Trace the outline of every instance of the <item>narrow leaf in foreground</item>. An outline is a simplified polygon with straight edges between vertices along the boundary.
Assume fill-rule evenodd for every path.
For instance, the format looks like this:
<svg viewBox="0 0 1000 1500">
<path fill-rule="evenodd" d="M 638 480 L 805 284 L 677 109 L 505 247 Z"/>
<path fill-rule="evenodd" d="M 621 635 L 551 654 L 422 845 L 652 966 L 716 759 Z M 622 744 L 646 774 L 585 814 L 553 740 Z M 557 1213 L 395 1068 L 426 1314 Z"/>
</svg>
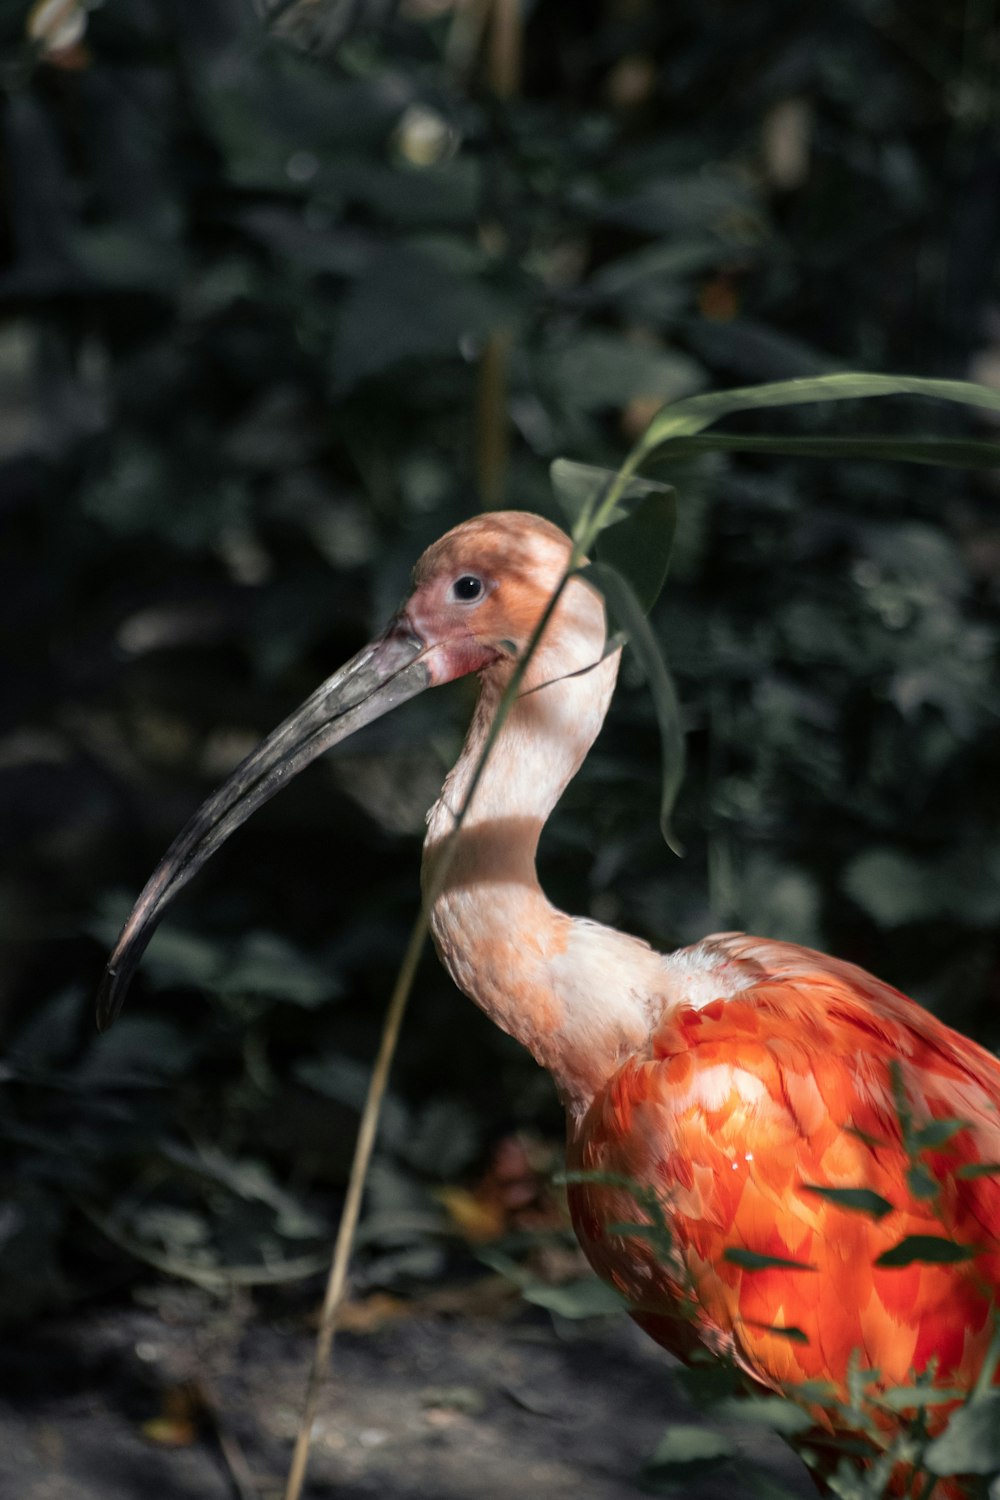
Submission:
<svg viewBox="0 0 1000 1500">
<path fill-rule="evenodd" d="M 550 478 L 555 495 L 567 518 L 573 538 L 579 542 L 587 533 L 591 519 L 619 476 L 615 471 L 559 457 L 550 466 Z M 632 477 L 625 484 L 620 495 L 605 524 L 612 525 L 628 516 L 635 505 L 649 494 L 667 492 L 669 487 L 656 480 Z"/>
<path fill-rule="evenodd" d="M 907 395 L 937 398 L 980 409 L 1000 411 L 1000 392 L 970 382 L 851 372 L 846 372 L 703 394 L 678 401 L 665 407 L 653 420 L 637 446 L 640 458 L 671 438 L 695 435 L 724 417 L 737 412 L 776 407 L 894 395 Z"/>
<path fill-rule="evenodd" d="M 672 831 L 671 820 L 675 800 L 683 778 L 684 760 L 684 741 L 676 692 L 659 647 L 640 604 L 630 586 L 617 570 L 597 561 L 586 570 L 586 575 L 604 594 L 611 615 L 627 634 L 650 690 L 661 735 L 661 792 L 660 825 L 665 841 L 675 853 L 682 854 L 682 847 Z"/>
<path fill-rule="evenodd" d="M 790 457 L 901 461 L 933 466 L 984 469 L 1000 468 L 1000 443 L 974 439 L 929 438 L 887 434 L 856 436 L 815 436 L 714 432 L 710 434 L 671 438 L 665 452 L 649 461 L 653 464 L 714 452 L 763 454 Z"/>
<path fill-rule="evenodd" d="M 642 497 L 630 515 L 623 521 L 602 531 L 596 545 L 596 558 L 617 570 L 631 587 L 644 613 L 648 614 L 663 588 L 672 555 L 677 515 L 676 494 L 670 487 L 662 486 Z"/>
</svg>

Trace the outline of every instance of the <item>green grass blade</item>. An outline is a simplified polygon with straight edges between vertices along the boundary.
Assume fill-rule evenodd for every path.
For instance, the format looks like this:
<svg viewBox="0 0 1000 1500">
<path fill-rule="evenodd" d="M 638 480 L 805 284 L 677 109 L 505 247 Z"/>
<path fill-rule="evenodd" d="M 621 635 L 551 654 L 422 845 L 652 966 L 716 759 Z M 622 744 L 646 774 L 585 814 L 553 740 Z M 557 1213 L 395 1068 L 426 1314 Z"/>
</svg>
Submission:
<svg viewBox="0 0 1000 1500">
<path fill-rule="evenodd" d="M 642 497 L 625 520 L 602 531 L 596 544 L 596 558 L 615 569 L 630 585 L 644 613 L 648 614 L 659 595 L 666 579 L 672 553 L 676 528 L 677 510 L 676 492 L 670 487 L 659 486 Z"/>
<path fill-rule="evenodd" d="M 671 822 L 673 810 L 684 772 L 684 740 L 676 691 L 659 646 L 646 618 L 642 605 L 627 580 L 608 563 L 596 562 L 586 570 L 586 577 L 602 591 L 612 617 L 626 633 L 648 684 L 660 731 L 662 760 L 661 783 L 660 827 L 667 845 L 679 856 L 684 850 L 672 830 Z"/>
<path fill-rule="evenodd" d="M 672 438 L 664 452 L 649 456 L 650 465 L 713 452 L 726 452 L 796 457 L 901 461 L 945 467 L 984 469 L 1000 467 L 1000 443 L 970 439 L 918 438 L 881 434 L 858 437 L 833 436 L 825 437 L 720 433 L 708 435 Z"/>
<path fill-rule="evenodd" d="M 592 520 L 605 498 L 620 479 L 620 472 L 559 457 L 550 466 L 550 477 L 554 492 L 567 518 L 573 538 L 587 549 L 592 544 Z M 608 514 L 602 518 L 601 530 L 625 520 L 636 506 L 650 495 L 667 493 L 670 487 L 658 481 L 632 476 L 623 486 Z"/>
<path fill-rule="evenodd" d="M 727 416 L 739 412 L 794 405 L 895 395 L 919 396 L 945 400 L 975 408 L 1000 412 L 1000 392 L 970 382 L 852 372 L 847 372 L 708 393 L 683 399 L 667 406 L 653 419 L 634 451 L 639 460 L 670 439 L 693 436 Z"/>
</svg>

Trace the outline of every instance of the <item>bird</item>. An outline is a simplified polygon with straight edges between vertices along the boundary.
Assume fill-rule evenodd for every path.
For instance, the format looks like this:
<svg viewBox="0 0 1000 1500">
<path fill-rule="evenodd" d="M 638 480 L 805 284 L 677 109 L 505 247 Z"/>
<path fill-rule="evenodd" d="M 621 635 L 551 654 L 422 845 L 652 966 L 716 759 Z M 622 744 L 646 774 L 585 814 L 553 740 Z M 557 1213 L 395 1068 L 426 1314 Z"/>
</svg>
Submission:
<svg viewBox="0 0 1000 1500">
<path fill-rule="evenodd" d="M 942 1430 L 959 1396 L 992 1377 L 1000 1286 L 1000 1060 L 861 967 L 793 943 L 724 932 L 664 955 L 636 936 L 556 909 L 542 891 L 535 860 L 542 828 L 602 728 L 616 683 L 621 649 L 610 643 L 604 602 L 558 526 L 528 512 L 499 511 L 466 519 L 430 547 L 415 566 L 411 593 L 382 633 L 328 680 L 243 763 L 182 831 L 143 891 L 109 962 L 98 1004 L 98 1025 L 109 1026 L 162 909 L 227 836 L 263 801 L 326 748 L 425 688 L 477 673 L 480 691 L 462 750 L 428 816 L 421 875 L 428 923 L 439 956 L 458 987 L 549 1072 L 566 1111 L 568 1207 L 583 1253 L 644 1330 L 683 1361 L 713 1354 L 730 1361 L 756 1391 L 785 1394 L 808 1389 L 816 1433 L 844 1431 L 853 1371 L 867 1371 L 877 1430 L 888 1447 L 904 1421 L 879 1394 L 923 1382 L 930 1432 Z M 896 1466 L 894 1492 L 910 1494 L 908 1472 Z"/>
</svg>

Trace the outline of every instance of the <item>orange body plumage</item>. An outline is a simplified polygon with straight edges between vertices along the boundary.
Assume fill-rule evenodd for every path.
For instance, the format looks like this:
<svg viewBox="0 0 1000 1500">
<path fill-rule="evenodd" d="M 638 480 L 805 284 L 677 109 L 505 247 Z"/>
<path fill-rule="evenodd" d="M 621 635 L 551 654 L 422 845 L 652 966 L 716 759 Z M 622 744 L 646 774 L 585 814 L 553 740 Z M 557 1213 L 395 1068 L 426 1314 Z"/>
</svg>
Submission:
<svg viewBox="0 0 1000 1500">
<path fill-rule="evenodd" d="M 744 966 L 753 981 L 734 998 L 673 1010 L 653 1035 L 647 1054 L 630 1059 L 597 1095 L 570 1144 L 572 1167 L 633 1181 L 658 1196 L 673 1243 L 671 1261 L 658 1256 L 654 1238 L 616 1233 L 612 1227 L 649 1217 L 625 1188 L 584 1182 L 570 1188 L 574 1226 L 594 1267 L 623 1293 L 646 1329 L 673 1351 L 688 1355 L 697 1340 L 730 1354 L 750 1376 L 776 1390 L 807 1380 L 830 1381 L 842 1397 L 852 1358 L 879 1372 L 879 1386 L 902 1385 L 932 1368 L 935 1386 L 969 1388 L 980 1372 L 995 1328 L 995 1300 L 1000 1281 L 1000 1062 L 864 971 L 791 945 L 727 936 L 704 944 L 721 965 Z M 953 1261 L 907 1260 L 906 1241 L 915 1255 L 956 1255 Z M 754 1264 L 756 1255 L 788 1264 Z"/>
</svg>

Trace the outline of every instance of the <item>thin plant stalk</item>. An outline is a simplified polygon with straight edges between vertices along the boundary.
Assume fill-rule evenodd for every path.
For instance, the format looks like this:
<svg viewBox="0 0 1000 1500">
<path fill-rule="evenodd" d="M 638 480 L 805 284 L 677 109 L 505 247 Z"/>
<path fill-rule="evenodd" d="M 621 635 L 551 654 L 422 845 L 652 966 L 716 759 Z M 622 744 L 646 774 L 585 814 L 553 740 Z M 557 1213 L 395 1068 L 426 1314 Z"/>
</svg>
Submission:
<svg viewBox="0 0 1000 1500">
<path fill-rule="evenodd" d="M 367 1175 L 378 1126 L 380 1112 L 407 1002 L 427 937 L 427 920 L 422 912 L 414 925 L 389 1003 L 358 1132 L 345 1201 L 335 1242 L 302 1413 L 285 1488 L 285 1500 L 299 1500 L 306 1472 L 320 1395 L 331 1361 L 337 1314 L 342 1300 Z"/>
</svg>

